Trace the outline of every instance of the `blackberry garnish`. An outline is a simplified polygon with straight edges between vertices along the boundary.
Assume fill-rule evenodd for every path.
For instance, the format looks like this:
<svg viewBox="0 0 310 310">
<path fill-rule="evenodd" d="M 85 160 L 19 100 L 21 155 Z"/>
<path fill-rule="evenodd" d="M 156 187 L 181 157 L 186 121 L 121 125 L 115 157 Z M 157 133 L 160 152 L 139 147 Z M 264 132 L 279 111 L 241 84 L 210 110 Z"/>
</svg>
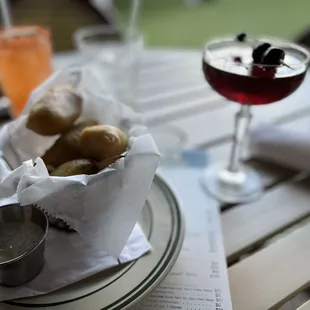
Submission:
<svg viewBox="0 0 310 310">
<path fill-rule="evenodd" d="M 270 47 L 268 50 L 266 50 L 262 58 L 262 63 L 266 65 L 275 65 L 275 66 L 283 64 L 283 61 L 285 57 L 285 53 L 282 49 Z"/>
<path fill-rule="evenodd" d="M 253 62 L 257 64 L 263 62 L 263 58 L 265 53 L 271 46 L 271 44 L 267 43 L 261 43 L 255 48 L 254 49 L 252 53 Z"/>
</svg>

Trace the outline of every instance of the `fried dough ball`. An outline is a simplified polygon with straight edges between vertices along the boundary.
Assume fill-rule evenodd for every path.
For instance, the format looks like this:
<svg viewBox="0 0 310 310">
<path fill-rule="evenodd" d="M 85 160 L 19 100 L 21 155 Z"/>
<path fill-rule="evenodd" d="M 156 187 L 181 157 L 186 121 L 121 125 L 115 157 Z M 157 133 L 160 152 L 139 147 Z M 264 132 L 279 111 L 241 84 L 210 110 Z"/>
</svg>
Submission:
<svg viewBox="0 0 310 310">
<path fill-rule="evenodd" d="M 81 174 L 85 174 L 89 175 L 94 174 L 98 172 L 98 169 L 95 162 L 91 160 L 87 159 L 77 159 L 75 160 L 69 161 L 61 165 L 54 170 L 50 175 L 53 176 L 59 176 L 63 177 L 77 175 Z"/>
<path fill-rule="evenodd" d="M 76 93 L 76 91 L 68 86 L 55 87 L 46 92 L 43 96 L 34 103 L 29 113 L 26 125 L 27 128 L 38 134 L 45 136 L 51 136 L 63 133 L 69 130 L 80 115 L 82 111 L 82 99 L 80 95 Z"/>
<path fill-rule="evenodd" d="M 128 137 L 123 131 L 116 127 L 109 125 L 99 125 L 85 128 L 82 132 L 80 138 L 80 142 L 81 150 L 84 156 L 88 158 L 92 158 L 98 161 L 102 161 L 119 155 L 126 151 L 128 144 Z"/>
<path fill-rule="evenodd" d="M 46 165 L 51 165 L 49 166 L 57 167 L 66 162 L 74 159 L 83 158 L 80 149 L 80 136 L 83 129 L 89 126 L 93 126 L 98 124 L 98 122 L 94 120 L 86 120 L 76 124 L 68 131 L 58 138 L 52 147 L 46 151 L 42 158 Z"/>
</svg>

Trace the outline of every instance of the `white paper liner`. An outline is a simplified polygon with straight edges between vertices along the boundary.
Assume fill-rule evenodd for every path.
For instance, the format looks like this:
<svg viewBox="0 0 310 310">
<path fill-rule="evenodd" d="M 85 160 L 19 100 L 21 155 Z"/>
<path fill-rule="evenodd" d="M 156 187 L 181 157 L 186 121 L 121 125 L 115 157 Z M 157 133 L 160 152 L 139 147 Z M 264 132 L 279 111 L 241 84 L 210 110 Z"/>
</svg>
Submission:
<svg viewBox="0 0 310 310">
<path fill-rule="evenodd" d="M 113 169 L 107 169 L 93 176 L 81 175 L 69 177 L 50 177 L 43 162 L 39 157 L 53 144 L 57 137 L 42 137 L 25 128 L 27 112 L 34 101 L 52 86 L 70 83 L 83 95 L 84 101 L 82 117 L 91 117 L 103 124 L 118 125 L 121 121 L 120 117 L 130 119 L 135 113 L 115 102 L 109 94 L 87 70 L 82 71 L 74 71 L 70 69 L 55 73 L 52 77 L 32 93 L 22 116 L 14 121 L 4 126 L 0 131 L 0 148 L 6 161 L 15 171 L 9 171 L 6 166 L 0 163 L 0 198 L 8 197 L 16 192 L 18 201 L 23 205 L 34 203 L 49 214 L 65 220 L 83 239 L 86 243 L 94 248 L 118 257 L 123 249 L 138 219 L 145 201 L 159 162 L 159 154 L 152 138 L 143 127 L 132 128 L 129 134 L 129 149 L 126 157 L 119 160 Z"/>
<path fill-rule="evenodd" d="M 12 288 L 8 287 L 0 286 L 0 301 L 9 300 L 20 298 L 37 296 L 49 293 L 54 291 L 115 266 L 129 262 L 139 258 L 150 250 L 150 246 L 139 225 L 137 224 L 131 234 L 126 245 L 118 258 L 109 255 L 103 251 L 97 250 L 85 244 L 77 233 L 70 233 L 58 231 L 54 229 L 50 229 L 46 240 L 45 264 L 41 273 L 33 281 L 21 286 Z"/>
</svg>

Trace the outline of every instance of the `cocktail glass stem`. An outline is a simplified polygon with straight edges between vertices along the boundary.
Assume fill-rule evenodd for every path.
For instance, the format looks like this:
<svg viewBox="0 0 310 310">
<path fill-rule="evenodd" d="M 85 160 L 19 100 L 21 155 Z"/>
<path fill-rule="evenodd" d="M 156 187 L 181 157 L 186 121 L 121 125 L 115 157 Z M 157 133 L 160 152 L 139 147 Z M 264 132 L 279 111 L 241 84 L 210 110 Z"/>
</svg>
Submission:
<svg viewBox="0 0 310 310">
<path fill-rule="evenodd" d="M 234 184 L 236 185 L 244 183 L 246 180 L 246 174 L 242 166 L 241 161 L 243 146 L 250 122 L 252 118 L 251 109 L 250 105 L 241 105 L 240 110 L 236 113 L 235 120 L 235 126 L 233 140 L 233 144 L 232 149 L 230 155 L 228 167 L 220 173 L 219 177 L 221 181 L 227 184 Z"/>
<path fill-rule="evenodd" d="M 228 168 L 227 168 L 229 172 L 234 173 L 238 173 L 241 168 L 240 162 L 241 162 L 242 151 L 245 137 L 247 133 L 250 122 L 252 118 L 252 114 L 251 112 L 250 105 L 241 105 L 240 111 L 236 113 L 235 120 L 235 127 L 234 131 L 233 144 L 230 156 Z"/>
<path fill-rule="evenodd" d="M 216 166 L 218 165 L 211 166 L 207 169 L 202 177 L 202 183 L 204 187 L 209 193 L 220 201 L 226 203 L 244 203 L 258 198 L 262 193 L 262 184 L 258 173 L 250 167 L 242 166 L 241 160 L 243 144 L 252 118 L 251 107 L 250 105 L 242 105 L 235 117 L 235 126 L 233 140 L 233 144 L 228 165 L 229 166 Z"/>
</svg>

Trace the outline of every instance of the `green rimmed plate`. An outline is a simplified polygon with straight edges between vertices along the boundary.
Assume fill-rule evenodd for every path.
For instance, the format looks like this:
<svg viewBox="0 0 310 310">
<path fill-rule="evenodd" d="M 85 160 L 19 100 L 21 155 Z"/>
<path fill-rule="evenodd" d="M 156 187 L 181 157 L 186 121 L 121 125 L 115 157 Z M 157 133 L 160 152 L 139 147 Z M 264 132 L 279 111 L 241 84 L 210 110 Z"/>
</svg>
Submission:
<svg viewBox="0 0 310 310">
<path fill-rule="evenodd" d="M 1 310 L 5 310 L 20 309 L 24 308 L 33 309 L 43 308 L 55 310 L 83 310 L 87 309 L 98 310 L 113 310 L 128 309 L 140 302 L 164 279 L 173 266 L 179 254 L 183 242 L 184 228 L 181 212 L 177 199 L 167 184 L 160 178 L 156 176 L 150 191 L 146 205 L 144 208 L 139 222 L 153 247 L 152 253 L 124 266 L 108 270 L 91 277 L 50 294 L 38 297 L 0 303 Z"/>
</svg>

